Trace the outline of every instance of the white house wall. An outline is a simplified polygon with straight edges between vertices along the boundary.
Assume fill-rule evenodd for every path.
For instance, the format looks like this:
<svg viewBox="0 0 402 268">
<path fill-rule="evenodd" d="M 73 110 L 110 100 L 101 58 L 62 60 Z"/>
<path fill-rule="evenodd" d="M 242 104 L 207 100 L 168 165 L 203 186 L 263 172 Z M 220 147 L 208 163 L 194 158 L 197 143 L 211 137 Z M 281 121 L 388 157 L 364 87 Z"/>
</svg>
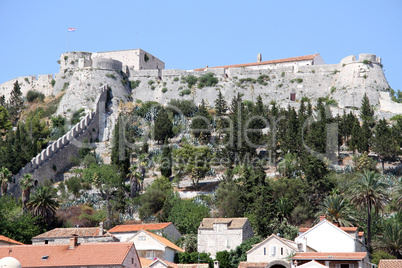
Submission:
<svg viewBox="0 0 402 268">
<path fill-rule="evenodd" d="M 129 240 L 130 241 L 134 243 L 137 250 L 156 250 L 163 251 L 165 250 L 165 246 L 160 243 L 153 238 L 148 235 L 144 235 L 140 234 Z M 144 236 L 145 236 L 145 240 L 140 240 L 140 237 Z"/>
<path fill-rule="evenodd" d="M 251 252 L 247 254 L 247 262 L 270 262 L 276 260 L 283 260 L 288 256 L 294 252 L 294 250 L 293 249 L 276 238 L 272 238 L 267 241 L 266 242 L 261 244 L 256 248 L 255 249 L 250 251 Z M 275 247 L 275 254 L 270 254 L 274 252 L 273 251 L 272 248 Z M 264 251 L 265 248 L 265 253 Z"/>
<path fill-rule="evenodd" d="M 332 223 L 325 222 L 322 224 L 318 225 L 312 229 L 304 233 L 303 235 L 296 238 L 296 243 L 304 243 L 305 237 L 308 246 L 314 249 L 318 252 L 356 252 L 354 239 L 352 237 L 331 224 Z"/>
</svg>

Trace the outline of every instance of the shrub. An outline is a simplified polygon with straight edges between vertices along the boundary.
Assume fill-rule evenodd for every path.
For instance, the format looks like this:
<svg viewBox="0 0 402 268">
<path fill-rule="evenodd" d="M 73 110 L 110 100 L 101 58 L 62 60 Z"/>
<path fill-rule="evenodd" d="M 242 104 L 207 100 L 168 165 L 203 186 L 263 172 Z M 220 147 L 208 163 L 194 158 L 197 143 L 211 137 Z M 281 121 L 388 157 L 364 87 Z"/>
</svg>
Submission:
<svg viewBox="0 0 402 268">
<path fill-rule="evenodd" d="M 56 82 L 55 79 L 52 79 L 50 83 L 53 88 Z"/>
<path fill-rule="evenodd" d="M 209 87 L 214 86 L 217 84 L 218 84 L 219 80 L 216 77 L 215 78 L 213 73 L 207 73 L 207 74 L 202 76 L 198 78 L 199 83 L 200 81 L 199 88 L 203 88 L 205 86 Z M 203 86 L 200 86 L 201 85 Z"/>
<path fill-rule="evenodd" d="M 116 79 L 115 75 L 113 74 L 106 74 L 107 77 L 114 79 Z"/>
<path fill-rule="evenodd" d="M 257 78 L 257 82 L 262 85 L 267 85 L 267 82 L 265 81 L 270 81 L 270 79 L 268 75 L 261 75 Z"/>
<path fill-rule="evenodd" d="M 45 97 L 44 94 L 33 90 L 29 90 L 27 94 L 27 100 L 28 102 L 32 102 L 36 100 L 37 99 L 42 102 L 43 101 Z"/>
<path fill-rule="evenodd" d="M 174 82 L 178 82 L 179 80 L 178 76 L 177 78 L 176 76 L 173 80 Z"/>
<path fill-rule="evenodd" d="M 154 84 L 156 82 L 152 80 L 149 80 L 148 82 L 148 86 L 149 84 L 150 86 Z"/>
<path fill-rule="evenodd" d="M 285 76 L 285 72 L 282 72 L 281 75 L 281 77 L 284 77 Z"/>
<path fill-rule="evenodd" d="M 133 89 L 137 88 L 140 84 L 142 82 L 139 80 L 135 80 L 137 81 L 130 81 L 130 88 Z"/>
<path fill-rule="evenodd" d="M 149 61 L 149 57 L 145 52 L 144 57 L 144 61 L 147 62 Z"/>
<path fill-rule="evenodd" d="M 363 62 L 362 63 L 366 65 L 373 63 L 372 62 L 368 60 L 363 60 Z"/>
<path fill-rule="evenodd" d="M 162 93 L 164 93 L 168 91 L 168 90 L 165 86 L 162 90 Z"/>
<path fill-rule="evenodd" d="M 155 86 L 151 86 L 151 90 L 155 90 Z"/>
<path fill-rule="evenodd" d="M 80 123 L 80 118 L 82 114 L 85 110 L 86 109 L 82 108 L 78 110 L 73 113 L 71 120 L 71 125 L 74 125 L 78 123 L 79 121 Z"/>
<path fill-rule="evenodd" d="M 191 94 L 191 90 L 189 89 L 184 89 L 186 90 L 182 90 L 179 94 L 179 96 L 187 95 Z"/>
<path fill-rule="evenodd" d="M 190 75 L 184 78 L 184 79 L 186 83 L 187 83 L 189 88 L 190 88 L 197 83 L 197 77 L 193 76 L 194 75 Z"/>
<path fill-rule="evenodd" d="M 173 107 L 171 107 L 171 108 L 167 107 L 168 109 L 172 111 L 174 115 L 176 115 L 180 114 L 179 110 L 180 111 L 182 112 L 184 116 L 191 117 L 194 115 L 197 110 L 197 106 L 195 104 L 193 100 L 186 100 L 172 99 L 168 104 Z M 176 109 L 178 110 L 174 109 L 172 108 L 178 108 Z"/>
<path fill-rule="evenodd" d="M 334 86 L 332 86 L 331 89 L 331 94 L 332 94 L 336 91 L 336 87 Z"/>
<path fill-rule="evenodd" d="M 63 86 L 62 91 L 63 91 L 68 88 L 69 84 L 69 82 L 65 82 Z"/>
</svg>

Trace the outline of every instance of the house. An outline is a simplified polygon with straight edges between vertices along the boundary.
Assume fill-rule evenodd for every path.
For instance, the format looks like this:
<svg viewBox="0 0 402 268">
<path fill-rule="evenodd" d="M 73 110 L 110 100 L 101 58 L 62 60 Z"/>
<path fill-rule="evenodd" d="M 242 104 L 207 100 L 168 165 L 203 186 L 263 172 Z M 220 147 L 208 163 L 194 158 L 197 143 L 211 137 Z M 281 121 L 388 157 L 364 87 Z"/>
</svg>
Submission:
<svg viewBox="0 0 402 268">
<path fill-rule="evenodd" d="M 24 244 L 15 240 L 14 240 L 2 235 L 0 235 L 0 246 L 13 245 L 24 245 Z"/>
<path fill-rule="evenodd" d="M 363 232 L 358 232 L 357 227 L 340 227 L 328 221 L 324 217 L 320 217 L 320 222 L 311 228 L 301 228 L 299 232 L 299 236 L 295 238 L 295 241 L 298 245 L 299 251 L 304 252 L 308 251 L 307 246 L 318 252 L 365 252 L 367 251 L 364 245 Z"/>
<path fill-rule="evenodd" d="M 319 65 L 326 64 L 322 58 L 319 54 L 308 55 L 281 59 L 265 61 L 262 61 L 262 55 L 258 54 L 257 58 L 257 62 L 229 65 L 223 66 L 209 67 L 194 69 L 194 71 L 207 71 L 214 68 L 229 69 L 234 68 L 257 69 L 275 69 L 279 67 L 286 66 L 293 66 L 298 67 L 296 66 L 311 65 Z"/>
<path fill-rule="evenodd" d="M 173 241 L 177 241 L 181 237 L 180 233 L 171 221 L 166 223 L 158 223 L 142 224 L 122 225 L 118 225 L 108 231 L 118 238 L 122 242 L 126 241 L 135 234 L 141 230 L 146 230 L 151 231 L 160 236 L 164 236 Z"/>
<path fill-rule="evenodd" d="M 243 268 L 254 267 L 264 267 L 269 268 L 275 266 L 281 265 L 287 268 L 290 268 L 290 257 L 294 255 L 298 250 L 297 244 L 293 241 L 280 237 L 274 234 L 273 234 L 267 238 L 263 241 L 253 246 L 247 253 L 247 262 L 240 263 L 239 267 Z"/>
<path fill-rule="evenodd" d="M 309 262 L 308 262 L 298 266 L 296 267 L 300 268 L 327 268 L 327 266 L 323 265 L 320 263 L 314 260 Z"/>
<path fill-rule="evenodd" d="M 138 254 L 141 258 L 145 258 L 147 259 L 154 260 L 157 258 L 165 260 L 169 262 L 174 262 L 174 257 L 177 252 L 184 252 L 184 250 L 177 246 L 166 238 L 145 230 L 141 230 L 126 241 L 134 243 Z"/>
<path fill-rule="evenodd" d="M 197 243 L 198 252 L 203 252 L 210 253 L 212 258 L 215 258 L 216 253 L 220 251 L 229 251 L 236 248 L 238 246 L 244 241 L 254 236 L 250 223 L 247 218 L 204 218 L 200 225 L 198 229 L 198 245 Z"/>
<path fill-rule="evenodd" d="M 141 264 L 133 243 L 122 243 L 118 242 L 104 243 L 88 243 L 78 244 L 78 237 L 72 237 L 69 244 L 50 244 L 46 245 L 42 244 L 34 245 L 16 245 L 4 247 L 0 247 L 0 258 L 11 257 L 19 261 L 22 268 L 46 267 L 50 267 L 54 268 L 59 267 L 93 267 L 102 268 L 111 267 L 115 268 L 120 267 L 141 268 Z"/>
<path fill-rule="evenodd" d="M 103 229 L 103 223 L 101 223 L 99 227 L 61 228 L 56 228 L 32 238 L 32 245 L 45 244 L 68 244 L 71 237 L 76 235 L 78 238 L 78 243 L 99 242 L 119 242 L 119 240 L 111 234 L 107 232 Z"/>
<path fill-rule="evenodd" d="M 291 262 L 291 268 L 299 267 L 312 261 L 315 261 L 328 268 L 371 268 L 371 264 L 369 264 L 369 257 L 367 252 L 341 252 L 301 252 L 292 257 Z M 308 266 L 311 267 L 317 267 L 315 266 Z"/>
<path fill-rule="evenodd" d="M 402 267 L 402 260 L 400 259 L 383 259 L 379 261 L 379 263 L 378 268 L 398 268 Z"/>
<path fill-rule="evenodd" d="M 151 260 L 144 258 L 140 258 L 140 260 L 142 268 L 170 268 L 168 267 L 175 268 L 209 268 L 209 264 L 207 263 L 183 264 L 177 264 L 163 260 L 158 258 L 155 260 Z"/>
</svg>

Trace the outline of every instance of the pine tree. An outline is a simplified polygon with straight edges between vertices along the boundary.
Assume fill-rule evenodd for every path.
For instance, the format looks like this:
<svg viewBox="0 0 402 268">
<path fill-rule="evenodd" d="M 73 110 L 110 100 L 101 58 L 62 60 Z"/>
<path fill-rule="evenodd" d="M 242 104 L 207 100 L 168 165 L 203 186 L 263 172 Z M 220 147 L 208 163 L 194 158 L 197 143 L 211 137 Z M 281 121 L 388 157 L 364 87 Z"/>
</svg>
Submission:
<svg viewBox="0 0 402 268">
<path fill-rule="evenodd" d="M 264 107 L 261 95 L 258 95 L 256 103 L 253 108 L 252 115 L 253 116 L 250 122 L 249 121 L 248 129 L 253 130 L 253 131 L 247 134 L 249 139 L 253 145 L 258 146 L 262 143 L 262 129 L 266 127 L 265 122 L 264 120 L 266 116 L 264 111 Z"/>
<path fill-rule="evenodd" d="M 172 155 L 171 150 L 167 137 L 165 139 L 163 148 L 162 153 L 161 171 L 161 175 L 167 178 L 169 178 L 172 174 Z"/>
<path fill-rule="evenodd" d="M 173 137 L 173 133 L 172 129 L 173 125 L 165 109 L 161 108 L 159 113 L 155 121 L 154 130 L 154 139 L 159 142 L 163 142 L 166 138 L 171 138 Z"/>
<path fill-rule="evenodd" d="M 14 84 L 13 90 L 11 91 L 9 101 L 7 105 L 8 110 L 12 123 L 15 125 L 18 120 L 19 120 L 20 116 L 23 106 L 23 102 L 21 89 L 19 84 L 17 80 Z"/>
<path fill-rule="evenodd" d="M 124 129 L 123 120 L 122 116 L 119 116 L 113 132 L 112 150 L 111 155 L 111 160 L 112 164 L 116 165 L 119 169 L 125 173 L 125 174 L 128 173 L 129 165 L 129 152 L 127 147 L 125 143 L 124 133 Z"/>
</svg>

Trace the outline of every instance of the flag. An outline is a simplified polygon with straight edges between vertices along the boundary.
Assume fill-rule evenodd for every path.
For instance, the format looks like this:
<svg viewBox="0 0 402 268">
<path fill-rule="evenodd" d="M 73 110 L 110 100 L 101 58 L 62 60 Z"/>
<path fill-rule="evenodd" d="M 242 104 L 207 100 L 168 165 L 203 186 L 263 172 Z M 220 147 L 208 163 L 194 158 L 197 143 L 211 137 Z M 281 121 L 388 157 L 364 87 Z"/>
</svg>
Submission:
<svg viewBox="0 0 402 268">
<path fill-rule="evenodd" d="M 68 28 L 68 32 L 74 32 L 75 30 L 75 28 Z"/>
</svg>

